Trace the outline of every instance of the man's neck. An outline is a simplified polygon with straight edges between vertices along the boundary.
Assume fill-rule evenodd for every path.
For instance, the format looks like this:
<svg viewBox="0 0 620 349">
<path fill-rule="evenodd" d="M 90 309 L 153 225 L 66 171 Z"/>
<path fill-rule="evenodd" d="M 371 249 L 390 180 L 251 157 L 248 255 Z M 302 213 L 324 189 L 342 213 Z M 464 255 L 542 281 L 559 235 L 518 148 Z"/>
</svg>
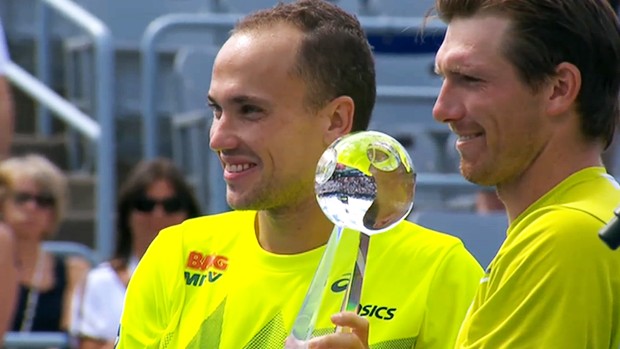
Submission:
<svg viewBox="0 0 620 349">
<path fill-rule="evenodd" d="M 587 145 L 565 145 L 558 145 L 556 149 L 547 149 L 536 158 L 530 166 L 519 176 L 515 180 L 497 186 L 498 194 L 505 205 L 510 223 L 514 220 L 530 206 L 560 183 L 571 175 L 587 167 L 602 166 L 600 154 L 602 150 L 600 146 L 595 144 Z"/>
<path fill-rule="evenodd" d="M 257 215 L 256 226 L 257 239 L 262 248 L 270 252 L 278 254 L 295 254 L 308 251 L 324 245 L 327 241 L 333 228 L 333 224 L 324 215 L 315 199 L 312 199 L 295 206 L 277 210 L 273 210 L 259 211 Z"/>
</svg>

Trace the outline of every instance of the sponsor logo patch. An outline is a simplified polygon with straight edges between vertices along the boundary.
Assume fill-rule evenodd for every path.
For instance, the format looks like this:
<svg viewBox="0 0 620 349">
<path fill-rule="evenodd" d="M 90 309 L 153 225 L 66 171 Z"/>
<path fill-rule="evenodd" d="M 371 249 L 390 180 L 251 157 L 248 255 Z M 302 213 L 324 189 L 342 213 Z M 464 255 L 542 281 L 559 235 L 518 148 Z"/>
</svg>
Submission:
<svg viewBox="0 0 620 349">
<path fill-rule="evenodd" d="M 206 254 L 196 251 L 191 251 L 188 256 L 186 263 L 186 268 L 184 275 L 186 285 L 191 286 L 199 287 L 203 285 L 205 281 L 213 283 L 220 279 L 224 274 L 228 267 L 229 261 L 228 257 L 214 254 Z"/>
</svg>

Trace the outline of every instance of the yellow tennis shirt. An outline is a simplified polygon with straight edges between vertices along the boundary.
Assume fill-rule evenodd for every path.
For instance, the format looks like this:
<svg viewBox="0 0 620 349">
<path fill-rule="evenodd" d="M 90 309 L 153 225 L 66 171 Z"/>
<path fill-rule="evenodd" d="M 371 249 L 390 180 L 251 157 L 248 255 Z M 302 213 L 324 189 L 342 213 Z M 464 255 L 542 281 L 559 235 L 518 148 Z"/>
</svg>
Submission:
<svg viewBox="0 0 620 349">
<path fill-rule="evenodd" d="M 616 349 L 620 347 L 620 252 L 611 250 L 598 238 L 598 232 L 612 217 L 613 211 L 620 202 L 620 190 L 617 182 L 599 166 L 579 171 L 562 182 L 522 213 L 509 227 L 506 240 L 487 270 L 458 338 L 457 348 L 496 349 L 509 348 Z"/>
<path fill-rule="evenodd" d="M 193 219 L 162 231 L 151 245 L 135 272 L 128 287 L 117 348 L 282 348 L 294 322 L 326 246 L 303 253 L 292 255 L 278 255 L 264 251 L 257 242 L 254 226 L 256 212 L 238 211 Z M 480 266 L 457 238 L 428 230 L 409 222 L 402 222 L 393 230 L 371 237 L 361 299 L 360 314 L 370 320 L 370 343 L 372 348 L 390 349 L 411 348 L 452 348 L 460 325 L 470 304 L 482 273 Z M 345 289 L 357 252 L 357 232 L 345 230 L 337 255 L 337 261 L 330 275 L 315 331 L 317 335 L 334 332 L 329 316 L 339 311 Z"/>
</svg>

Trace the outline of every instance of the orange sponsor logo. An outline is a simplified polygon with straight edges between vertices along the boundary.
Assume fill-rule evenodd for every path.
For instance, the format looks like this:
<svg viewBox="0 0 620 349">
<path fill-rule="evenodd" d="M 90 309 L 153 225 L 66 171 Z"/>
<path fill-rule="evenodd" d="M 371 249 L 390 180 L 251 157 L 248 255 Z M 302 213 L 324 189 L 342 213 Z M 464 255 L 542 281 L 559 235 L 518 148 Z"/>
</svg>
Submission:
<svg viewBox="0 0 620 349">
<path fill-rule="evenodd" d="M 215 269 L 219 271 L 225 271 L 228 267 L 228 259 L 226 256 L 222 256 L 213 254 L 204 254 L 197 251 L 193 251 L 189 254 L 186 265 L 190 269 L 204 271 L 211 268 Z"/>
</svg>

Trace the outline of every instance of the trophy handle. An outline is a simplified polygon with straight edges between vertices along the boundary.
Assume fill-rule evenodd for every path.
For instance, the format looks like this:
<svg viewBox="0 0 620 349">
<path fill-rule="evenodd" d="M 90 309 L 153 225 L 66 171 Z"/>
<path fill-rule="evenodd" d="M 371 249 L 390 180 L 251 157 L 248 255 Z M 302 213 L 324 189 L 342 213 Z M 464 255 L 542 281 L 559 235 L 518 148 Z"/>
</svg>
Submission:
<svg viewBox="0 0 620 349">
<path fill-rule="evenodd" d="M 335 224 L 326 246 L 326 248 L 306 295 L 300 311 L 294 323 L 291 333 L 287 339 L 285 345 L 285 349 L 303 348 L 307 348 L 307 341 L 310 340 L 315 327 L 326 283 L 332 267 L 344 227 Z"/>
<path fill-rule="evenodd" d="M 357 259 L 353 269 L 352 276 L 346 291 L 341 307 L 341 311 L 349 311 L 357 313 L 361 298 L 361 293 L 367 258 L 370 236 L 360 231 L 359 236 L 359 245 Z M 336 332 L 345 332 L 348 330 L 337 326 Z"/>
</svg>

